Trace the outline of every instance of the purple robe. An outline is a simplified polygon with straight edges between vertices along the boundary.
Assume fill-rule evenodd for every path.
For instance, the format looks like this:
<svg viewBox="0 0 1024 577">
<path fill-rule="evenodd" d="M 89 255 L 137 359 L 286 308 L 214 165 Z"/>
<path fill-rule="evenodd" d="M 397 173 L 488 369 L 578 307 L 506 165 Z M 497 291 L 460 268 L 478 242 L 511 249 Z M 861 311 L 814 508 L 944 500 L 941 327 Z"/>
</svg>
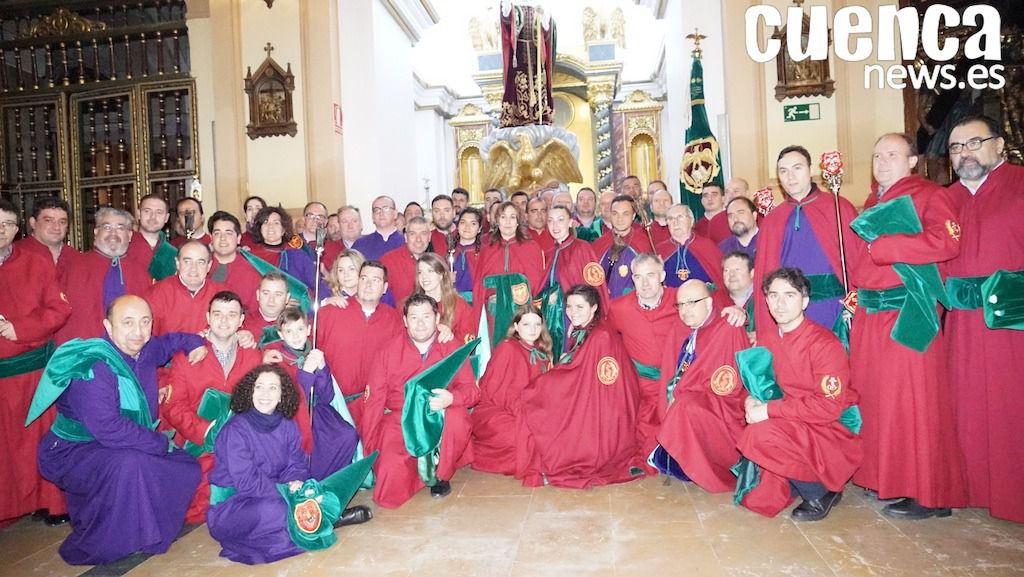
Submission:
<svg viewBox="0 0 1024 577">
<path fill-rule="evenodd" d="M 714 278 L 695 255 L 690 250 L 690 244 L 682 245 L 677 245 L 676 250 L 671 253 L 664 260 L 664 267 L 666 274 L 664 283 L 666 287 L 677 288 L 682 285 L 685 280 L 697 279 L 707 282 L 714 282 Z M 684 281 L 677 273 L 680 270 L 688 271 L 688 275 Z"/>
<path fill-rule="evenodd" d="M 335 395 L 330 369 L 326 366 L 312 373 L 299 369 L 296 376 L 302 393 L 303 402 L 308 404 L 308 391 L 313 390 L 314 405 L 311 412 L 312 449 L 309 468 L 311 477 L 317 480 L 322 480 L 339 470 L 351 464 L 359 441 L 359 436 L 354 426 L 343 419 L 331 404 Z"/>
<path fill-rule="evenodd" d="M 749 255 L 752 260 L 756 257 L 757 243 L 760 232 L 759 230 L 751 239 L 747 246 L 743 246 L 735 235 L 731 235 L 720 243 L 719 247 L 723 257 L 732 252 L 741 252 Z"/>
<path fill-rule="evenodd" d="M 396 230 L 385 240 L 377 230 L 361 237 L 353 244 L 352 248 L 360 252 L 364 256 L 366 260 L 379 260 L 386 253 L 398 248 L 405 246 L 405 240 L 404 236 L 401 232 Z"/>
<path fill-rule="evenodd" d="M 236 490 L 229 498 L 209 508 L 207 518 L 209 533 L 223 546 L 220 555 L 234 561 L 249 564 L 269 563 L 304 552 L 292 540 L 288 531 L 289 506 L 275 485 L 309 478 L 305 452 L 301 449 L 300 432 L 294 420 L 281 417 L 272 428 L 265 425 L 271 418 L 251 409 L 229 419 L 215 440 L 215 465 L 209 476 L 211 485 Z"/>
<path fill-rule="evenodd" d="M 67 441 L 50 432 L 40 442 L 38 453 L 39 470 L 43 476 L 65 491 L 72 530 L 58 551 L 64 561 L 73 565 L 106 564 L 139 551 L 154 554 L 166 552 L 182 528 L 186 511 L 200 480 L 200 466 L 190 455 L 177 448 L 168 453 L 169 439 L 162 433 L 144 428 L 121 414 L 117 378 L 106 364 L 98 363 L 93 367 L 94 379 L 73 380 L 56 402 L 58 413 L 81 423 L 95 440 L 84 442 Z M 158 417 L 157 367 L 165 365 L 177 351 L 187 352 L 203 345 L 203 340 L 195 334 L 170 333 L 150 340 L 135 359 L 121 352 L 125 361 L 137 376 L 154 420 Z"/>
<path fill-rule="evenodd" d="M 810 218 L 802 216 L 799 210 L 794 210 L 787 219 L 780 250 L 780 266 L 799 268 L 805 276 L 834 274 L 841 280 L 843 272 L 834 270 L 826 253 L 819 241 Z M 834 326 L 843 308 L 842 300 L 835 298 L 823 300 L 811 300 L 805 312 L 806 317 L 829 330 Z M 826 234 L 827 230 L 820 233 Z"/>
<path fill-rule="evenodd" d="M 632 262 L 637 255 L 636 250 L 627 244 L 621 251 L 616 262 L 612 263 L 610 258 L 614 247 L 605 251 L 600 260 L 600 265 L 605 274 L 609 299 L 615 299 L 633 291 L 634 287 L 630 268 Z"/>
</svg>

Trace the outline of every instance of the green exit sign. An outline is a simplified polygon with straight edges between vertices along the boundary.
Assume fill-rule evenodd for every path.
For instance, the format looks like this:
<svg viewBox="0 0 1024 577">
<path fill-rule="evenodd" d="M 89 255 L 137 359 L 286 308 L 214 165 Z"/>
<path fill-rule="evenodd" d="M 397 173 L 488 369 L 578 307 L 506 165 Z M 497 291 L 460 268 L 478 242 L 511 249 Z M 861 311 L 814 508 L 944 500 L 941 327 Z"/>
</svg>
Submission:
<svg viewBox="0 0 1024 577">
<path fill-rule="evenodd" d="M 820 119 L 820 105 L 817 103 L 784 105 L 784 122 L 792 122 L 812 120 L 816 120 Z"/>
</svg>

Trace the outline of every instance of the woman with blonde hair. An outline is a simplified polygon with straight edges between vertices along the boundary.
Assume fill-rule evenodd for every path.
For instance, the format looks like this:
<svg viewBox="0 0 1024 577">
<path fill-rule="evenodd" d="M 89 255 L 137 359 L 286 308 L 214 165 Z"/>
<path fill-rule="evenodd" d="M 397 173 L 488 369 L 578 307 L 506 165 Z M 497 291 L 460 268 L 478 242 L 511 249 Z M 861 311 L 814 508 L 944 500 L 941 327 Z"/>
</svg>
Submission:
<svg viewBox="0 0 1024 577">
<path fill-rule="evenodd" d="M 353 249 L 346 249 L 339 253 L 334 260 L 326 277 L 332 296 L 343 297 L 354 296 L 358 287 L 359 271 L 365 259 L 361 253 Z"/>
</svg>

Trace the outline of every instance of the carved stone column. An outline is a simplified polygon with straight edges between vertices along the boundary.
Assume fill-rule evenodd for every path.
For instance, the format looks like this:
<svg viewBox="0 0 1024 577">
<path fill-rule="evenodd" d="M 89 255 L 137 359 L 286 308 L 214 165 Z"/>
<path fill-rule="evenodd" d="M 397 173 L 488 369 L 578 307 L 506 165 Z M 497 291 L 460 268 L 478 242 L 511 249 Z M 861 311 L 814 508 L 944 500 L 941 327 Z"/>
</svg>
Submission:
<svg viewBox="0 0 1024 577">
<path fill-rule="evenodd" d="M 614 187 L 612 180 L 613 164 L 612 130 L 611 123 L 612 103 L 616 87 L 616 77 L 598 77 L 588 78 L 587 97 L 592 110 L 595 135 L 595 157 L 597 180 L 597 188 L 599 192 L 612 191 Z"/>
</svg>

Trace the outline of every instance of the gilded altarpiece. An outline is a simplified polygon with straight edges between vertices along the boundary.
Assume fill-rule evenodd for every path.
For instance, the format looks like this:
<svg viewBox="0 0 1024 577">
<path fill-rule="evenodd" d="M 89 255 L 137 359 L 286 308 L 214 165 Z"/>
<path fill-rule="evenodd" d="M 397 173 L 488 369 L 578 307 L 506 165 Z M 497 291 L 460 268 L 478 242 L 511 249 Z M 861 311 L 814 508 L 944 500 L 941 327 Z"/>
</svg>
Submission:
<svg viewBox="0 0 1024 577">
<path fill-rule="evenodd" d="M 455 131 L 456 154 L 455 183 L 470 192 L 470 202 L 474 204 L 483 204 L 483 198 L 485 174 L 485 166 L 480 151 L 480 142 L 492 129 L 491 116 L 487 115 L 481 108 L 473 104 L 467 104 L 460 110 L 459 114 L 448 121 Z"/>
<path fill-rule="evenodd" d="M 637 89 L 627 96 L 624 100 L 613 107 L 615 139 L 618 149 L 615 154 L 617 161 L 616 172 L 621 175 L 636 175 L 645 189 L 652 181 L 661 179 L 660 169 L 662 160 L 660 147 L 661 137 L 661 112 L 664 104 L 654 100 L 648 93 Z"/>
<path fill-rule="evenodd" d="M 0 22 L 0 193 L 29 215 L 37 199 L 53 195 L 67 199 L 72 209 L 69 239 L 78 247 L 90 246 L 96 209 L 109 205 L 133 212 L 140 197 L 151 192 L 162 194 L 172 206 L 189 192 L 198 173 L 195 85 L 191 77 L 185 0 L 146 0 L 129 5 L 111 1 L 77 2 L 70 0 L 62 4 L 45 1 L 12 5 Z"/>
</svg>

